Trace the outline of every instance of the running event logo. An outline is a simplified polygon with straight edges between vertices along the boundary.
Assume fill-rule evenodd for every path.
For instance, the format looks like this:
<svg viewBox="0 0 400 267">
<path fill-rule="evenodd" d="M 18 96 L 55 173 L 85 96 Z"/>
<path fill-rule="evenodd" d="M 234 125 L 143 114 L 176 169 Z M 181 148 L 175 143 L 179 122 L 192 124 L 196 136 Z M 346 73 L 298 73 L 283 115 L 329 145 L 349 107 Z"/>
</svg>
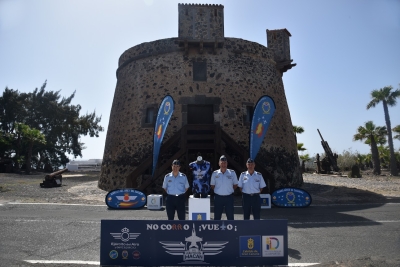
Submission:
<svg viewBox="0 0 400 267">
<path fill-rule="evenodd" d="M 284 237 L 282 236 L 262 236 L 263 245 L 262 254 L 263 257 L 283 257 L 284 255 Z"/>
<path fill-rule="evenodd" d="M 206 241 L 201 237 L 197 236 L 194 225 L 193 223 L 192 235 L 185 238 L 184 242 L 180 241 L 158 241 L 162 245 L 165 250 L 165 252 L 169 254 L 183 257 L 183 262 L 180 264 L 210 264 L 205 261 L 205 256 L 212 256 L 221 253 L 226 244 L 230 242 L 226 241 Z"/>
</svg>

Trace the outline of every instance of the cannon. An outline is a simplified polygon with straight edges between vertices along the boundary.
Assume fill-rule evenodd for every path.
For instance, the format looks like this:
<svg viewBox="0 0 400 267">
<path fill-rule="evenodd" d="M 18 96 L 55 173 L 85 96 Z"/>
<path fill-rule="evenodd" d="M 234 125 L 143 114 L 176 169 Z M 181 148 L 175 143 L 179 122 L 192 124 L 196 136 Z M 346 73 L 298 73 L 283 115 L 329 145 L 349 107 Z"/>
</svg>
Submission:
<svg viewBox="0 0 400 267">
<path fill-rule="evenodd" d="M 326 156 L 323 160 L 323 168 L 328 174 L 330 170 L 330 166 L 332 166 L 332 167 L 335 172 L 339 172 L 339 168 L 337 165 L 337 155 L 332 153 L 327 141 L 324 140 L 318 128 L 317 130 L 322 140 L 321 143 L 323 148 L 325 152 Z"/>
<path fill-rule="evenodd" d="M 68 171 L 68 167 L 64 169 L 60 170 L 47 175 L 46 175 L 44 180 L 43 183 L 40 183 L 40 187 L 45 188 L 56 187 L 60 187 L 62 184 L 62 173 Z"/>
</svg>

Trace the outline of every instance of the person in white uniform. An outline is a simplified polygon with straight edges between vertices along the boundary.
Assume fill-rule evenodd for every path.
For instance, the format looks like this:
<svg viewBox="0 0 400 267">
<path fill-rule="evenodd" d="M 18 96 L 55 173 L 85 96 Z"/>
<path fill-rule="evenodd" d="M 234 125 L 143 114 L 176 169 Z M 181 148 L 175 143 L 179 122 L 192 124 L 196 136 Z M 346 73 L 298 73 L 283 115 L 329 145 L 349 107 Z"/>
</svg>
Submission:
<svg viewBox="0 0 400 267">
<path fill-rule="evenodd" d="M 246 172 L 242 172 L 239 178 L 238 186 L 242 193 L 242 203 L 244 218 L 244 220 L 250 220 L 250 215 L 252 212 L 254 220 L 260 220 L 261 205 L 259 193 L 267 186 L 261 173 L 255 171 L 255 163 L 253 159 L 249 158 L 246 163 L 247 170 Z"/>
<path fill-rule="evenodd" d="M 213 172 L 211 178 L 210 184 L 215 193 L 214 198 L 214 220 L 220 220 L 224 209 L 228 220 L 234 220 L 234 198 L 233 194 L 235 189 L 237 188 L 238 180 L 235 171 L 227 168 L 228 164 L 226 156 L 222 155 L 220 158 L 219 163 L 220 169 Z"/>
<path fill-rule="evenodd" d="M 174 160 L 172 164 L 172 172 L 167 174 L 164 178 L 163 184 L 162 186 L 166 193 L 168 194 L 166 198 L 166 209 L 168 220 L 174 220 L 175 212 L 176 210 L 179 220 L 185 220 L 185 203 L 186 199 L 185 196 L 185 192 L 188 190 L 189 186 L 188 180 L 185 174 L 179 172 L 180 166 L 180 160 Z"/>
</svg>

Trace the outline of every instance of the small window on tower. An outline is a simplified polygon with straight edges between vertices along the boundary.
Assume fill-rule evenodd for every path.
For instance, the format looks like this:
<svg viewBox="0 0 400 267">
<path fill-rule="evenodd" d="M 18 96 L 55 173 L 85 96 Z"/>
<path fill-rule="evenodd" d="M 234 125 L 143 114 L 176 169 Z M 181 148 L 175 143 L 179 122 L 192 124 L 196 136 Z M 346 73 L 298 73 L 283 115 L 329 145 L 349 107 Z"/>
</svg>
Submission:
<svg viewBox="0 0 400 267">
<path fill-rule="evenodd" d="M 193 81 L 207 81 L 207 63 L 204 61 L 200 62 L 193 62 Z"/>
<path fill-rule="evenodd" d="M 245 126 L 246 125 L 250 125 L 253 117 L 254 111 L 254 110 L 253 106 L 246 106 L 246 113 L 244 119 Z"/>
<path fill-rule="evenodd" d="M 147 124 L 153 124 L 154 122 L 155 109 L 152 107 L 150 107 L 146 109 L 146 113 L 145 122 Z"/>
</svg>

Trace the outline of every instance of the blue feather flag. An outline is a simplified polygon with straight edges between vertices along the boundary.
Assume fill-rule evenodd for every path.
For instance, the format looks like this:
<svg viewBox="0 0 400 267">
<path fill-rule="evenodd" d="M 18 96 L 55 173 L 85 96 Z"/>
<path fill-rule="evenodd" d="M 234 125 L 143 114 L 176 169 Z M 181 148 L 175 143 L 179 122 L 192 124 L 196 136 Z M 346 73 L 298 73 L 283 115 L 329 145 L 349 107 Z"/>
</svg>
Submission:
<svg viewBox="0 0 400 267">
<path fill-rule="evenodd" d="M 275 111 L 275 104 L 272 98 L 265 95 L 260 98 L 255 107 L 251 124 L 250 137 L 250 158 L 254 160 L 255 159 L 263 141 Z"/>
<path fill-rule="evenodd" d="M 160 105 L 157 115 L 156 123 L 155 126 L 154 131 L 153 154 L 153 165 L 152 176 L 154 176 L 155 171 L 157 164 L 160 149 L 165 132 L 171 117 L 174 111 L 174 102 L 172 97 L 168 95 L 167 95 L 163 100 Z"/>
</svg>

